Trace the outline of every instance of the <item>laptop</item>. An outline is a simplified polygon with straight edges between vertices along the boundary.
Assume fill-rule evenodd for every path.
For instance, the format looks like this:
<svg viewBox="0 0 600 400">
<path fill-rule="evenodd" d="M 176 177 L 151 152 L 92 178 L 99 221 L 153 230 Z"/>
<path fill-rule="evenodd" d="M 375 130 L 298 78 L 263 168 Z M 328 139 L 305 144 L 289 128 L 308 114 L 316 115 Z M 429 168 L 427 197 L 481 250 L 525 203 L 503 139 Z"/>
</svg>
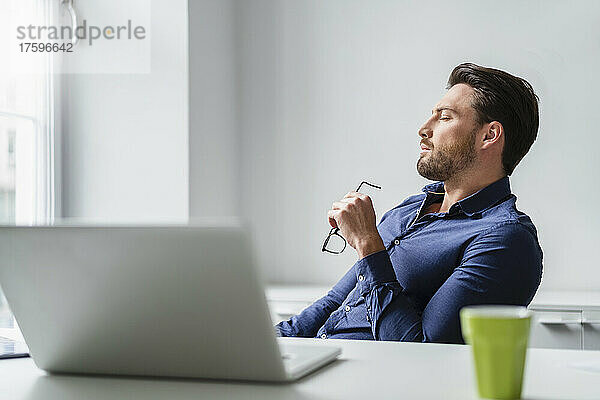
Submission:
<svg viewBox="0 0 600 400">
<path fill-rule="evenodd" d="M 190 226 L 90 226 L 0 227 L 0 283 L 29 348 L 29 353 L 38 367 L 52 373 L 103 374 L 245 380 L 282 382 L 295 380 L 336 359 L 342 351 L 337 347 L 318 344 L 278 344 L 260 281 L 253 260 L 249 231 L 234 222 Z"/>
<path fill-rule="evenodd" d="M 0 359 L 27 357 L 29 356 L 27 347 L 22 338 L 17 327 L 16 328 L 14 318 L 12 315 L 6 305 L 1 292 L 0 293 Z"/>
<path fill-rule="evenodd" d="M 16 358 L 29 357 L 28 349 L 25 343 L 5 336 L 0 336 L 0 359 Z"/>
</svg>

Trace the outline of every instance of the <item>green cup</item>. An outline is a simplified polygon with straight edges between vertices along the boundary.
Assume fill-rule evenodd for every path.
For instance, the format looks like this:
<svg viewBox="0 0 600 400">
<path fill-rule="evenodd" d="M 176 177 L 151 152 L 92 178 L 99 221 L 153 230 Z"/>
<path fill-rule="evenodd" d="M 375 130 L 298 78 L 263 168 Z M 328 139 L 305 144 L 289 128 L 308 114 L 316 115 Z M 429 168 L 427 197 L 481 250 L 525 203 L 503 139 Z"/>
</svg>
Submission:
<svg viewBox="0 0 600 400">
<path fill-rule="evenodd" d="M 479 396 L 488 399 L 520 399 L 529 333 L 531 317 L 532 313 L 524 307 L 516 306 L 504 306 L 486 305 L 484 306 L 470 306 L 460 309 L 460 316 L 462 333 L 466 343 L 472 346 L 474 359 Z"/>
</svg>

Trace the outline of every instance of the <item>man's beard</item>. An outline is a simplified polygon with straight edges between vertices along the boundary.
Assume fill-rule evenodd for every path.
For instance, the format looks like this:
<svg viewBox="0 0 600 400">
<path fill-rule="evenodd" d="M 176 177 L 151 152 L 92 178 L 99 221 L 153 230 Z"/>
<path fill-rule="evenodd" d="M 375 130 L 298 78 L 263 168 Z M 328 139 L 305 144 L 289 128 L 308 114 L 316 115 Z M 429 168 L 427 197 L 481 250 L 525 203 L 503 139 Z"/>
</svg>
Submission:
<svg viewBox="0 0 600 400">
<path fill-rule="evenodd" d="M 445 147 L 441 146 L 433 149 L 429 152 L 422 155 L 417 162 L 417 170 L 420 175 L 430 180 L 439 181 L 445 181 L 455 177 L 472 165 L 477 156 L 474 145 L 477 129 L 474 129 L 463 141 L 455 143 Z"/>
</svg>

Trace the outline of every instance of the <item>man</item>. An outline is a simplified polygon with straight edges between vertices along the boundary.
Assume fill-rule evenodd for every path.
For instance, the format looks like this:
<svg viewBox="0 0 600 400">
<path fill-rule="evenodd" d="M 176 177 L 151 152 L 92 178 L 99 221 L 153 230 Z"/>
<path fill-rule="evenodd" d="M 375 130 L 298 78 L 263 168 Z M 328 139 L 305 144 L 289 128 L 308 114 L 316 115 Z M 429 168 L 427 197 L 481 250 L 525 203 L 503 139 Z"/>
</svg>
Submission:
<svg viewBox="0 0 600 400">
<path fill-rule="evenodd" d="M 357 251 L 359 260 L 331 290 L 328 294 L 289 320 L 277 324 L 276 329 L 281 336 L 462 343 L 458 311 L 465 305 L 496 304 L 529 305 L 540 283 L 542 271 L 542 251 L 538 242 L 536 229 L 530 218 L 515 207 L 516 197 L 511 192 L 508 177 L 530 148 L 538 133 L 538 99 L 529 82 L 502 71 L 466 63 L 456 67 L 449 76 L 448 90 L 419 131 L 421 150 L 416 170 L 427 179 L 439 181 L 423 188 L 424 193 L 412 196 L 385 214 L 377 227 L 371 198 L 353 191 L 334 204 L 328 214 L 330 226 L 338 228 L 349 244 Z"/>
</svg>

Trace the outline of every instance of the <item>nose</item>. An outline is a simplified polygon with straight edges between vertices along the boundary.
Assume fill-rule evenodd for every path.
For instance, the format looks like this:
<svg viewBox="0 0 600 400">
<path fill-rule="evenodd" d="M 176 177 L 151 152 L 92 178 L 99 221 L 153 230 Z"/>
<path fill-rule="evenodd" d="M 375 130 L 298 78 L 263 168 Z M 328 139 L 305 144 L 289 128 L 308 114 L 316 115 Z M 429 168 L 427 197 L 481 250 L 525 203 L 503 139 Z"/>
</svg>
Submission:
<svg viewBox="0 0 600 400">
<path fill-rule="evenodd" d="M 433 131 L 429 125 L 431 120 L 432 119 L 428 119 L 422 126 L 419 130 L 418 133 L 420 137 L 424 139 L 432 137 Z"/>
</svg>

